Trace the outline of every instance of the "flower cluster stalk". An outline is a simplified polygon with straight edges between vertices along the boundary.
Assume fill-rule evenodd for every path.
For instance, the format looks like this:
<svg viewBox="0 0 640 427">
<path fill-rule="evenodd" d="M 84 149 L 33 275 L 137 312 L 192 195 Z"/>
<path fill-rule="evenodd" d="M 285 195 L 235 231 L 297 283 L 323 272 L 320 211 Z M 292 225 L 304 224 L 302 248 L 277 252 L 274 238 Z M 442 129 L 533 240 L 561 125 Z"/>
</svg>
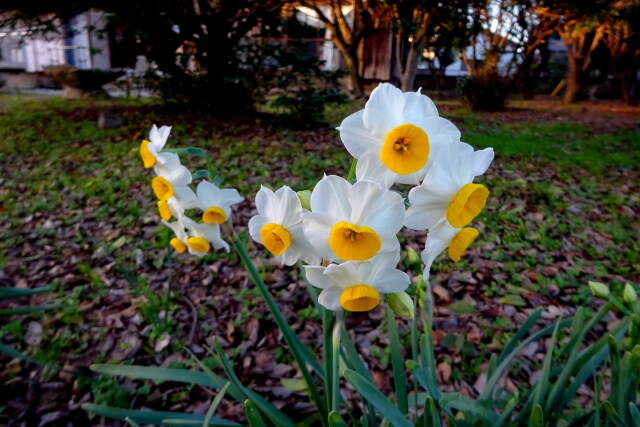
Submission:
<svg viewBox="0 0 640 427">
<path fill-rule="evenodd" d="M 331 373 L 332 377 L 331 406 L 331 410 L 339 413 L 340 409 L 339 402 L 340 404 L 340 356 L 341 336 L 341 332 L 343 320 L 343 314 L 342 310 L 337 310 L 335 317 L 335 321 L 333 326 L 332 339 L 331 341 L 332 345 L 331 361 L 332 369 Z"/>
</svg>

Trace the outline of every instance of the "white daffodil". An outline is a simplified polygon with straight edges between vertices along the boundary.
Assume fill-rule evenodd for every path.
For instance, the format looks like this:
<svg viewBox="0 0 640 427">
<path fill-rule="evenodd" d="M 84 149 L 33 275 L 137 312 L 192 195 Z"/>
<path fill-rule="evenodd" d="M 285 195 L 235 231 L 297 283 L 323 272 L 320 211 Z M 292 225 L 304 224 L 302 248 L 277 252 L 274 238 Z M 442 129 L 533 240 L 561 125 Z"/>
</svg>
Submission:
<svg viewBox="0 0 640 427">
<path fill-rule="evenodd" d="M 443 145 L 460 139 L 460 131 L 449 121 L 438 116 L 437 108 L 428 97 L 417 92 L 404 93 L 390 84 L 383 83 L 373 90 L 365 108 L 347 117 L 338 128 L 343 143 L 350 154 L 358 160 L 356 174 L 357 180 L 373 180 L 388 188 L 395 182 L 415 185 L 419 183 L 432 163 L 431 158 Z"/>
<path fill-rule="evenodd" d="M 300 259 L 311 264 L 318 264 L 320 259 L 315 250 L 306 239 L 303 230 L 303 215 L 304 210 L 296 193 L 286 185 L 275 192 L 263 186 L 256 196 L 256 207 L 259 214 L 251 218 L 248 225 L 251 236 L 254 240 L 262 244 L 281 262 L 286 265 L 293 265 Z"/>
<path fill-rule="evenodd" d="M 308 241 L 313 245 L 320 256 L 331 261 L 366 261 L 380 252 L 399 251 L 399 243 L 396 235 L 402 227 L 405 213 L 403 198 L 398 194 L 382 187 L 379 183 L 371 181 L 359 181 L 352 185 L 341 177 L 335 176 L 325 176 L 315 187 L 311 196 L 311 212 L 304 214 L 305 220 L 303 224 L 304 233 Z"/>
<path fill-rule="evenodd" d="M 196 202 L 196 196 L 189 186 L 192 180 L 191 174 L 187 168 L 181 164 L 178 155 L 174 153 L 167 153 L 163 164 L 157 163 L 154 169 L 157 175 L 152 181 L 152 188 L 158 199 L 162 202 L 167 202 L 171 197 L 175 197 L 182 206 L 187 206 L 194 207 Z M 164 209 L 159 206 L 159 210 Z"/>
<path fill-rule="evenodd" d="M 140 153 L 145 167 L 149 168 L 153 166 L 157 163 L 162 164 L 166 163 L 166 157 L 167 153 L 160 153 L 167 141 L 171 128 L 170 126 L 164 126 L 159 129 L 154 123 L 149 135 L 149 140 L 143 140 L 140 147 Z"/>
<path fill-rule="evenodd" d="M 437 155 L 433 166 L 428 171 L 422 184 L 412 189 L 409 193 L 409 201 L 411 205 L 406 214 L 405 224 L 408 228 L 420 230 L 433 228 L 441 221 L 445 219 L 455 228 L 461 228 L 470 223 L 481 211 L 484 207 L 489 194 L 488 189 L 482 185 L 472 183 L 475 177 L 481 175 L 486 171 L 494 157 L 493 149 L 489 148 L 479 151 L 474 151 L 470 145 L 460 142 L 445 145 Z"/>
<path fill-rule="evenodd" d="M 216 223 L 209 224 L 205 223 L 197 223 L 190 218 L 184 217 L 184 225 L 189 232 L 189 236 L 187 240 L 187 244 L 190 253 L 201 257 L 208 253 L 212 246 L 216 250 L 223 249 L 229 253 L 230 247 L 221 237 L 220 225 Z"/>
<path fill-rule="evenodd" d="M 162 220 L 169 221 L 172 217 L 181 220 L 184 218 L 184 213 L 186 209 L 190 209 L 198 207 L 197 201 L 197 197 L 188 186 L 186 188 L 182 188 L 181 191 L 183 194 L 182 198 L 186 202 L 182 202 L 174 196 L 169 197 L 166 201 L 160 200 L 157 203 L 158 210 Z"/>
<path fill-rule="evenodd" d="M 443 251 L 448 248 L 448 252 L 449 258 L 455 262 L 459 261 L 466 250 L 477 237 L 479 234 L 478 230 L 472 227 L 456 228 L 452 227 L 447 221 L 443 221 L 429 231 L 426 243 L 425 248 L 421 253 L 421 257 L 425 265 L 425 271 L 430 270 L 432 264 L 436 257 Z"/>
<path fill-rule="evenodd" d="M 231 217 L 231 205 L 242 202 L 244 198 L 240 196 L 236 189 L 221 189 L 212 183 L 207 181 L 203 181 L 198 184 L 196 191 L 198 200 L 197 207 L 203 211 L 202 218 L 203 222 L 209 224 L 215 223 L 221 224 Z"/>
<path fill-rule="evenodd" d="M 188 248 L 188 244 L 187 244 L 189 237 L 186 231 L 185 223 L 181 219 L 173 222 L 168 222 L 163 220 L 162 223 L 166 226 L 172 230 L 175 236 L 170 241 L 170 245 L 179 253 L 183 253 Z"/>
<path fill-rule="evenodd" d="M 305 266 L 307 280 L 314 286 L 323 289 L 318 298 L 320 304 L 330 310 L 337 310 L 341 307 L 350 311 L 367 311 L 376 307 L 380 301 L 380 293 L 396 293 L 404 291 L 410 283 L 409 275 L 395 268 L 399 260 L 399 253 L 388 253 L 379 255 L 368 261 L 349 261 L 342 264 L 332 264 L 327 267 L 317 266 Z"/>
</svg>

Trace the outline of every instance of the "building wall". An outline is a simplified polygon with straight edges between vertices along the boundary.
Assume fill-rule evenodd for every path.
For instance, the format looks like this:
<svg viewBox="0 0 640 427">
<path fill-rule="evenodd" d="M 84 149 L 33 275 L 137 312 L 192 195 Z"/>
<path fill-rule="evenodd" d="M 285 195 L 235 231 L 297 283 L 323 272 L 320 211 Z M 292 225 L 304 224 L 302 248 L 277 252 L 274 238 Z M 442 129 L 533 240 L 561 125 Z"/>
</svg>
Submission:
<svg viewBox="0 0 640 427">
<path fill-rule="evenodd" d="M 26 28 L 12 30 L 6 29 L 0 29 L 0 69 L 6 69 L 23 70 L 29 72 L 40 72 L 46 66 L 68 64 L 81 69 L 110 69 L 111 65 L 108 38 L 104 31 L 105 25 L 103 12 L 86 12 L 71 19 L 59 28 L 59 34 L 53 34 L 46 37 L 29 35 Z"/>
</svg>

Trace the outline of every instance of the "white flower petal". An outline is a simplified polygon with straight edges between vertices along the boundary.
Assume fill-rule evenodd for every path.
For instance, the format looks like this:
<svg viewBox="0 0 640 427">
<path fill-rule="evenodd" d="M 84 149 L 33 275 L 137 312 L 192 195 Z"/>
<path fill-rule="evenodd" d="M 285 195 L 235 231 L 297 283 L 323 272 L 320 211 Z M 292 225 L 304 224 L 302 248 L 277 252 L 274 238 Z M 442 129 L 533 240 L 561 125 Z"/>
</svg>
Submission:
<svg viewBox="0 0 640 427">
<path fill-rule="evenodd" d="M 358 181 L 367 180 L 377 182 L 385 188 L 390 188 L 398 175 L 393 172 L 382 163 L 379 158 L 379 153 L 369 153 L 359 159 L 356 168 L 356 177 Z"/>
<path fill-rule="evenodd" d="M 352 211 L 350 222 L 362 226 L 362 225 L 370 227 L 380 233 L 384 230 L 390 233 L 395 234 L 400 231 L 404 220 L 405 211 L 403 198 L 398 193 L 385 189 L 375 182 L 369 181 L 358 181 L 353 186 L 348 197 L 352 207 Z"/>
<path fill-rule="evenodd" d="M 438 137 L 444 137 L 444 136 L 459 140 L 461 134 L 458 128 L 453 123 L 446 119 L 436 116 L 424 116 L 411 123 L 423 129 L 429 137 L 430 143 L 431 145 L 431 140 Z"/>
<path fill-rule="evenodd" d="M 492 148 L 485 148 L 487 149 L 476 151 L 474 154 L 474 158 L 473 173 L 474 177 L 484 174 L 489 167 L 494 158 L 494 152 Z"/>
<path fill-rule="evenodd" d="M 320 213 L 329 214 L 334 217 L 346 220 L 351 216 L 351 208 L 348 202 L 348 196 L 351 185 L 344 179 L 334 175 L 330 176 L 326 176 L 317 184 L 312 193 L 311 198 L 311 208 L 314 213 Z"/>
<path fill-rule="evenodd" d="M 369 152 L 378 152 L 384 143 L 383 139 L 373 137 L 370 131 L 364 126 L 363 119 L 364 110 L 360 110 L 344 119 L 340 126 L 336 129 L 340 132 L 340 137 L 347 150 L 354 158 L 358 159 Z"/>
<path fill-rule="evenodd" d="M 358 274 L 359 266 L 362 262 L 356 261 L 349 261 L 341 264 L 331 264 L 325 269 L 324 274 L 326 276 L 334 283 L 334 286 L 345 289 L 355 285 L 362 284 L 362 276 Z"/>
<path fill-rule="evenodd" d="M 154 148 L 156 148 L 156 144 L 160 142 L 162 137 L 161 136 L 157 127 L 154 123 L 149 134 L 149 141 L 153 144 Z"/>
<path fill-rule="evenodd" d="M 404 100 L 402 115 L 406 122 L 415 124 L 419 120 L 427 116 L 438 116 L 438 111 L 435 105 L 431 99 L 425 95 L 423 95 L 419 92 L 408 92 L 403 94 Z"/>
<path fill-rule="evenodd" d="M 304 214 L 303 227 L 303 231 L 306 239 L 315 249 L 318 255 L 333 262 L 338 260 L 329 245 L 329 238 L 332 227 L 337 223 L 335 222 L 330 215 L 313 212 Z"/>
<path fill-rule="evenodd" d="M 326 267 L 314 265 L 306 265 L 305 268 L 305 275 L 308 282 L 315 287 L 319 288 L 324 289 L 331 287 L 336 286 L 329 276 L 325 276 L 324 273 Z"/>
<path fill-rule="evenodd" d="M 375 288 L 380 292 L 385 293 L 395 293 L 405 291 L 410 283 L 410 277 L 405 273 L 396 269 L 382 269 L 374 280 L 370 285 Z"/>
<path fill-rule="evenodd" d="M 236 189 L 220 189 L 214 184 L 207 181 L 203 181 L 198 184 L 197 190 L 198 206 L 202 211 L 206 211 L 209 207 L 217 207 L 223 209 L 227 217 L 230 218 L 231 212 L 231 205 L 238 203 L 244 200 L 239 194 Z"/>
<path fill-rule="evenodd" d="M 376 137 L 384 139 L 385 135 L 392 129 L 397 126 L 404 124 L 402 113 L 404 105 L 404 99 L 403 94 L 399 89 L 388 83 L 383 83 L 373 90 L 369 99 L 365 106 L 363 117 L 363 121 L 366 128 Z"/>
<path fill-rule="evenodd" d="M 260 232 L 263 226 L 271 222 L 269 218 L 265 216 L 261 215 L 256 215 L 249 220 L 248 226 L 251 238 L 262 245 L 262 241 Z"/>
<path fill-rule="evenodd" d="M 420 253 L 425 266 L 425 270 L 429 270 L 433 262 L 441 252 L 448 248 L 452 240 L 460 230 L 459 228 L 454 228 L 445 220 L 429 231 L 424 250 Z"/>
<path fill-rule="evenodd" d="M 298 258 L 310 264 L 320 264 L 321 258 L 317 253 L 314 247 L 309 243 L 304 234 L 302 221 L 288 228 L 291 238 L 291 246 L 287 251 L 296 255 L 296 260 L 291 264 L 286 265 L 291 265 L 296 262 Z"/>
<path fill-rule="evenodd" d="M 335 287 L 331 287 L 323 290 L 318 297 L 318 302 L 327 309 L 334 311 L 340 309 L 340 296 L 343 290 L 340 288 Z"/>
<path fill-rule="evenodd" d="M 173 188 L 175 197 L 179 202 L 183 210 L 184 209 L 191 209 L 199 206 L 198 199 L 196 195 L 190 187 L 185 185 L 174 185 Z"/>
<path fill-rule="evenodd" d="M 421 186 L 415 187 L 409 192 L 409 200 L 411 205 L 406 211 L 404 224 L 408 228 L 418 230 L 430 229 L 439 223 L 446 215 L 446 211 L 451 199 L 448 195 L 439 193 L 427 187 L 424 182 Z"/>
<path fill-rule="evenodd" d="M 262 186 L 256 195 L 255 202 L 258 213 L 272 219 L 274 222 L 276 215 L 276 204 L 275 196 L 272 190 L 266 187 Z"/>
<path fill-rule="evenodd" d="M 289 186 L 283 186 L 274 193 L 275 201 L 276 205 L 274 209 L 275 219 L 277 223 L 288 229 L 294 225 L 300 223 L 302 220 L 302 209 L 300 201 L 295 192 Z"/>
</svg>

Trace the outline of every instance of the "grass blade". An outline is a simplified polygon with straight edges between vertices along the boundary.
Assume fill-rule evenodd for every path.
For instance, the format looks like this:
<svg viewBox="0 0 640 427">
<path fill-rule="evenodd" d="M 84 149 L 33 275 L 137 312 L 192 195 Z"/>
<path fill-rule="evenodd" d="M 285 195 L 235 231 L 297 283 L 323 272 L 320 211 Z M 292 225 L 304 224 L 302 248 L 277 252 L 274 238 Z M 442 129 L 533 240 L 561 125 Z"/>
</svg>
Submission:
<svg viewBox="0 0 640 427">
<path fill-rule="evenodd" d="M 214 344 L 225 371 L 229 378 L 238 389 L 244 394 L 245 398 L 251 401 L 278 426 L 282 426 L 295 427 L 295 425 L 286 414 L 279 410 L 272 404 L 261 396 L 242 385 L 239 379 L 235 373 L 218 340 L 214 337 Z"/>
<path fill-rule="evenodd" d="M 346 362 L 347 367 L 354 370 L 366 380 L 371 383 L 373 383 L 373 379 L 371 376 L 369 371 L 362 360 L 353 342 L 350 337 L 350 335 L 343 323 L 341 339 L 343 353 L 343 358 Z M 374 426 L 376 423 L 376 419 L 374 418 L 375 410 L 369 401 L 363 398 L 364 406 L 366 407 L 366 411 L 371 419 L 369 420 Z"/>
<path fill-rule="evenodd" d="M 126 409 L 88 403 L 82 405 L 83 410 L 94 414 L 122 421 L 124 421 L 128 418 L 139 424 L 172 425 L 168 420 L 175 420 L 196 421 L 201 425 L 205 417 L 200 415 L 185 413 L 158 411 L 138 410 Z M 211 425 L 218 426 L 241 426 L 241 424 L 218 418 L 214 418 Z"/>
<path fill-rule="evenodd" d="M 564 394 L 562 399 L 559 404 L 559 407 L 565 407 L 577 392 L 577 391 L 587 379 L 593 376 L 595 371 L 603 362 L 607 357 L 609 353 L 609 348 L 607 345 L 608 337 L 603 337 L 591 346 L 584 349 L 579 355 L 576 362 L 576 367 L 581 367 L 577 374 L 575 374 L 573 381 Z M 617 339 L 621 339 L 629 326 L 631 319 L 630 317 L 624 317 L 609 333 Z"/>
<path fill-rule="evenodd" d="M 258 408 L 255 403 L 248 399 L 244 402 L 245 414 L 249 423 L 250 427 L 262 427 L 266 425 L 266 423 L 263 419 Z"/>
<path fill-rule="evenodd" d="M 328 420 L 329 426 L 332 427 L 348 427 L 348 425 L 337 412 L 333 411 L 329 414 Z"/>
<path fill-rule="evenodd" d="M 609 350 L 609 356 L 611 367 L 611 381 L 610 402 L 618 414 L 624 414 L 625 409 L 624 406 L 623 368 L 619 350 L 616 340 L 613 336 L 609 335 L 607 339 Z"/>
<path fill-rule="evenodd" d="M 556 326 L 550 325 L 530 336 L 519 345 L 505 357 L 502 358 L 502 361 L 488 379 L 484 389 L 477 400 L 488 402 L 492 398 L 494 389 L 500 377 L 511 361 L 519 352 L 532 342 L 537 340 L 546 335 L 552 333 Z M 566 327 L 570 323 L 570 319 L 566 319 L 559 322 L 557 327 Z"/>
<path fill-rule="evenodd" d="M 171 381 L 184 383 L 195 384 L 214 389 L 221 389 L 227 382 L 223 377 L 217 376 L 217 380 L 211 377 L 207 373 L 183 369 L 164 368 L 128 365 L 95 364 L 90 366 L 90 369 L 95 372 L 108 375 L 121 376 L 138 379 L 146 379 L 156 381 Z"/>
<path fill-rule="evenodd" d="M 16 315 L 21 314 L 29 314 L 33 313 L 46 311 L 52 309 L 56 309 L 62 307 L 59 305 L 50 305 L 46 306 L 33 306 L 16 308 L 10 309 L 6 309 L 0 310 L 0 316 Z"/>
<path fill-rule="evenodd" d="M 82 377 L 86 377 L 86 375 L 80 372 L 64 369 L 56 365 L 42 362 L 23 353 L 15 349 L 4 344 L 0 343 L 0 352 L 11 357 L 20 359 L 27 362 L 46 368 L 67 373 L 75 376 Z"/>
<path fill-rule="evenodd" d="M 536 404 L 533 409 L 531 415 L 530 421 L 529 422 L 529 426 L 532 427 L 544 427 L 544 419 L 543 410 L 540 404 Z"/>
<path fill-rule="evenodd" d="M 389 420 L 394 427 L 412 427 L 412 425 L 398 409 L 372 384 L 356 372 L 348 369 L 344 372 L 344 376 L 365 399 L 369 400 L 381 415 Z"/>
<path fill-rule="evenodd" d="M 54 290 L 49 286 L 44 287 L 34 288 L 24 288 L 4 287 L 0 287 L 0 299 L 11 298 L 15 298 L 29 296 L 49 292 Z"/>
<path fill-rule="evenodd" d="M 640 411 L 636 405 L 632 402 L 629 402 L 629 411 L 631 416 L 632 422 L 634 427 L 640 427 Z"/>
<path fill-rule="evenodd" d="M 609 400 L 608 400 L 603 403 L 603 406 L 606 412 L 609 416 L 609 420 L 613 422 L 617 427 L 628 427 L 627 425 L 617 412 L 612 404 Z"/>
<path fill-rule="evenodd" d="M 394 380 L 394 384 L 399 410 L 404 414 L 408 414 L 408 403 L 407 380 L 402 352 L 402 348 L 396 323 L 395 314 L 391 309 L 387 307 L 387 321 L 389 333 L 392 367 Z"/>
<path fill-rule="evenodd" d="M 140 425 L 132 419 L 130 417 L 126 417 L 125 420 L 125 421 L 131 425 L 131 427 L 140 427 Z"/>
<path fill-rule="evenodd" d="M 551 367 L 551 363 L 553 358 L 553 352 L 555 348 L 557 335 L 560 323 L 560 319 L 556 323 L 549 347 L 546 354 L 541 375 L 536 385 L 536 391 L 534 397 L 534 412 L 536 407 L 540 407 L 540 410 L 542 410 L 541 406 L 544 402 L 544 398 L 547 393 L 547 387 L 549 384 L 549 375 Z"/>
<path fill-rule="evenodd" d="M 435 375 L 436 371 L 435 359 L 433 345 L 431 329 L 428 329 L 421 337 L 420 342 L 422 366 L 417 368 L 415 373 L 417 380 L 419 377 L 418 371 L 422 371 L 427 385 L 426 390 L 435 400 L 440 399 L 441 395 L 438 389 L 437 379 Z"/>
<path fill-rule="evenodd" d="M 441 427 L 441 421 L 440 412 L 436 408 L 435 403 L 432 397 L 428 396 L 426 399 L 424 413 L 424 427 Z"/>
<path fill-rule="evenodd" d="M 231 385 L 231 382 L 227 382 L 220 390 L 214 399 L 213 399 L 205 417 L 202 427 L 207 427 L 210 423 L 210 422 L 218 407 L 225 395 L 227 391 Z"/>
<path fill-rule="evenodd" d="M 542 307 L 540 307 L 534 311 L 511 339 L 500 354 L 497 361 L 497 365 L 504 361 L 505 358 L 517 347 L 518 343 L 524 336 L 535 324 L 541 315 L 543 311 Z"/>
<path fill-rule="evenodd" d="M 594 391 L 593 405 L 594 407 L 594 414 L 595 414 L 593 418 L 594 422 L 594 427 L 600 427 L 600 405 L 601 387 L 604 380 L 604 376 L 605 372 L 604 371 L 599 379 L 597 375 L 597 371 L 595 366 L 595 362 L 592 360 L 593 369 Z"/>
<path fill-rule="evenodd" d="M 285 340 L 291 349 L 296 360 L 303 374 L 306 378 L 305 371 L 307 371 L 306 363 L 311 367 L 321 379 L 325 377 L 322 367 L 309 351 L 299 340 L 278 308 L 269 291 L 256 268 L 254 264 L 236 233 L 232 230 L 228 230 L 234 246 L 256 285 L 261 293 L 279 328 L 282 332 Z"/>
<path fill-rule="evenodd" d="M 560 354 L 567 351 L 569 352 L 568 359 L 557 380 L 550 392 L 544 406 L 544 413 L 548 415 L 552 411 L 561 395 L 563 390 L 566 390 L 568 381 L 575 371 L 575 365 L 580 347 L 582 341 L 585 333 L 589 330 L 592 324 L 585 327 L 581 327 L 583 320 L 583 311 L 580 307 L 576 313 L 572 327 L 572 336 L 568 345 L 564 348 L 560 350 Z"/>
</svg>

